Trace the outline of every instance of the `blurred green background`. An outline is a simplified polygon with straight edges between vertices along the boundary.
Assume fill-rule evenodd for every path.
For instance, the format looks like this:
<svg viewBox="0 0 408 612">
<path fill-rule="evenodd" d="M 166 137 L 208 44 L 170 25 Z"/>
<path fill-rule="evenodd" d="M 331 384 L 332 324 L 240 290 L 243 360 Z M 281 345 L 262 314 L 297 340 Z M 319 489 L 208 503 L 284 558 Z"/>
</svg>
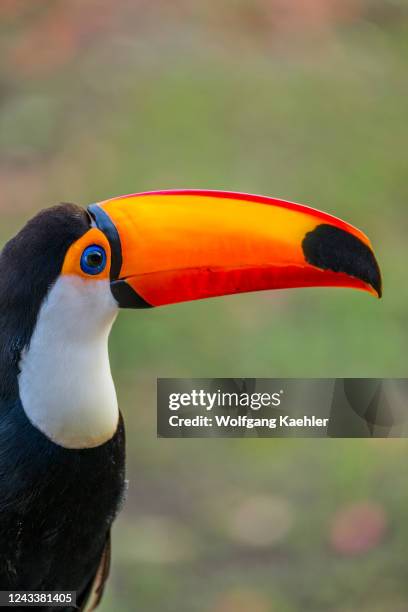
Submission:
<svg viewBox="0 0 408 612">
<path fill-rule="evenodd" d="M 156 440 L 155 377 L 406 376 L 408 290 L 406 282 L 408 177 L 408 4 L 403 0 L 234 0 L 207 1 L 87 0 L 82 1 L 6 0 L 0 4 L 0 179 L 1 241 L 7 240 L 33 212 L 59 201 L 73 201 L 84 205 L 122 193 L 176 187 L 218 188 L 268 194 L 313 205 L 342 217 L 367 232 L 373 242 L 384 274 L 384 298 L 380 301 L 352 290 L 307 289 L 237 296 L 120 315 L 111 337 L 111 353 L 114 375 L 128 430 L 128 502 L 114 529 L 113 570 L 101 611 L 192 612 L 399 611 L 408 610 L 407 445 L 405 441 L 287 440 Z"/>
</svg>

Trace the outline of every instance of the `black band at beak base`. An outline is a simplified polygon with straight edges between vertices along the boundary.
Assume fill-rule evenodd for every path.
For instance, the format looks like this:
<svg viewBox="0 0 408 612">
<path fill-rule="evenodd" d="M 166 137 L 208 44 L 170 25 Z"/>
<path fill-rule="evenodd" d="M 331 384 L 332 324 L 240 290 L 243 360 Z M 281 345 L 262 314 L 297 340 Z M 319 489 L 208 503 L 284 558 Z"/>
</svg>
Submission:
<svg viewBox="0 0 408 612">
<path fill-rule="evenodd" d="M 122 248 L 119 234 L 115 226 L 109 217 L 101 207 L 97 204 L 93 204 L 88 207 L 88 211 L 95 222 L 98 229 L 102 231 L 108 239 L 111 250 L 111 266 L 110 275 L 111 283 L 110 285 L 112 294 L 120 308 L 131 308 L 136 309 L 145 308 L 149 308 L 153 307 L 140 296 L 128 285 L 126 281 L 119 278 L 122 266 Z"/>
<path fill-rule="evenodd" d="M 110 277 L 112 281 L 119 277 L 122 265 L 122 251 L 119 233 L 109 217 L 101 207 L 96 204 L 91 204 L 87 210 L 95 222 L 97 227 L 105 234 L 109 242 L 111 250 L 111 264 Z"/>
</svg>

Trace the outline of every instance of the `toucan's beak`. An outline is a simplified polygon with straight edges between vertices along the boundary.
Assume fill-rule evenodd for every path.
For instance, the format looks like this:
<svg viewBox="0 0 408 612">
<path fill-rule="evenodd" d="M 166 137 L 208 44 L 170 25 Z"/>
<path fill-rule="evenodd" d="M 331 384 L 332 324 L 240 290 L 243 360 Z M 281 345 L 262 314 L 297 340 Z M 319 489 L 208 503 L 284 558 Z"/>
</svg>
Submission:
<svg viewBox="0 0 408 612">
<path fill-rule="evenodd" d="M 111 285 L 113 294 L 121 307 L 136 307 L 155 306 L 235 293 L 292 287 L 327 286 L 350 287 L 368 291 L 376 296 L 381 297 L 381 275 L 368 238 L 359 230 L 336 218 L 305 206 L 266 197 L 226 192 L 185 190 L 142 193 L 107 200 L 89 207 L 89 211 L 97 225 L 108 237 L 112 251 Z"/>
</svg>

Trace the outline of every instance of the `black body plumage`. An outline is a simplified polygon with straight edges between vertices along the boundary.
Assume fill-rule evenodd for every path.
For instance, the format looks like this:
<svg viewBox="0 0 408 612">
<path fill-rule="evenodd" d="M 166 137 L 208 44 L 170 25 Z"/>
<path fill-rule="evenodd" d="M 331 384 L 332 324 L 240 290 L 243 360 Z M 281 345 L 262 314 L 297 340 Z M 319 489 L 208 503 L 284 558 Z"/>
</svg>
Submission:
<svg viewBox="0 0 408 612">
<path fill-rule="evenodd" d="M 125 478 L 125 445 L 122 418 L 116 433 L 112 439 L 96 448 L 76 450 L 66 449 L 52 442 L 30 423 L 22 407 L 18 391 L 19 362 L 22 351 L 29 346 L 41 304 L 60 273 L 64 258 L 69 246 L 90 228 L 90 219 L 84 210 L 73 205 L 62 205 L 42 212 L 25 226 L 17 236 L 6 245 L 0 256 L 0 590 L 75 590 L 78 594 L 78 604 L 81 609 L 89 594 L 103 554 L 109 542 L 110 527 L 122 500 Z"/>
</svg>

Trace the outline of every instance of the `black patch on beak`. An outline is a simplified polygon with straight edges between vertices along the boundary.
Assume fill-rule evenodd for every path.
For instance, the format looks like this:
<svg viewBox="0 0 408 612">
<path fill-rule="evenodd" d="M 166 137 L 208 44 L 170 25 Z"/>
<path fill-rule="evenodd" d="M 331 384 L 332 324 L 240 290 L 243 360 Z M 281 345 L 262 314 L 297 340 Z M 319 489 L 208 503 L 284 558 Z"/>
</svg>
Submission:
<svg viewBox="0 0 408 612">
<path fill-rule="evenodd" d="M 382 292 L 382 285 L 380 269 L 371 249 L 358 238 L 344 230 L 328 224 L 320 224 L 312 231 L 307 233 L 302 243 L 302 247 L 306 261 L 310 264 L 322 269 L 337 272 L 342 272 L 359 279 L 373 287 L 381 298 Z"/>
<path fill-rule="evenodd" d="M 110 285 L 112 294 L 118 303 L 120 308 L 130 308 L 134 309 L 147 308 L 152 308 L 152 305 L 147 302 L 137 293 L 129 286 L 125 280 L 112 281 Z"/>
</svg>

